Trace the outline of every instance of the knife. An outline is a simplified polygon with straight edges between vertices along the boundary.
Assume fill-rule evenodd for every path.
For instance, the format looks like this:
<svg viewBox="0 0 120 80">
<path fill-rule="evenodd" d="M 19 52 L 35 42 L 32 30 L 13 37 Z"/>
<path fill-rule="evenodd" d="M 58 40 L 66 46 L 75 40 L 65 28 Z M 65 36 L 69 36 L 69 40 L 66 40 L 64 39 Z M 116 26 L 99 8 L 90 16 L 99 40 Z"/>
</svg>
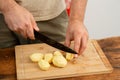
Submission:
<svg viewBox="0 0 120 80">
<path fill-rule="evenodd" d="M 70 48 L 65 46 L 65 45 L 62 44 L 46 36 L 41 33 L 34 30 L 35 38 L 51 46 L 61 50 L 67 52 L 74 54 L 77 54 L 77 52 L 76 52 Z"/>
</svg>

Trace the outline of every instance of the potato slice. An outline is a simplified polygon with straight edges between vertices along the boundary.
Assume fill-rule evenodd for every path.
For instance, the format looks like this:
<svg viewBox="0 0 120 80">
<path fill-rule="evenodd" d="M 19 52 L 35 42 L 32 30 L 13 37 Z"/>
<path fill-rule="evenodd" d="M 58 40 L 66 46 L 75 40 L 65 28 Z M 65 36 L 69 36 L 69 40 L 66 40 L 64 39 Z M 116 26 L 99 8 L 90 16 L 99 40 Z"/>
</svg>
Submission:
<svg viewBox="0 0 120 80">
<path fill-rule="evenodd" d="M 55 66 L 60 67 L 65 67 L 67 64 L 67 60 L 62 56 L 54 56 L 52 61 Z"/>
<path fill-rule="evenodd" d="M 73 59 L 74 58 L 74 54 L 68 53 L 66 53 L 66 59 L 69 61 Z"/>
<path fill-rule="evenodd" d="M 57 51 L 54 53 L 53 60 L 52 61 L 55 66 L 60 67 L 65 67 L 67 65 L 67 61 L 63 56 L 61 52 Z"/>
<path fill-rule="evenodd" d="M 30 55 L 30 58 L 32 62 L 37 62 L 42 59 L 43 59 L 43 54 L 41 53 L 34 53 Z"/>
<path fill-rule="evenodd" d="M 51 53 L 46 53 L 44 56 L 44 60 L 50 63 L 52 62 L 53 54 Z"/>
<path fill-rule="evenodd" d="M 54 54 L 54 56 L 62 55 L 63 54 L 59 51 L 55 51 Z"/>
<path fill-rule="evenodd" d="M 49 69 L 50 68 L 50 64 L 46 61 L 41 59 L 38 63 L 39 66 L 41 70 L 45 70 L 45 71 Z"/>
</svg>

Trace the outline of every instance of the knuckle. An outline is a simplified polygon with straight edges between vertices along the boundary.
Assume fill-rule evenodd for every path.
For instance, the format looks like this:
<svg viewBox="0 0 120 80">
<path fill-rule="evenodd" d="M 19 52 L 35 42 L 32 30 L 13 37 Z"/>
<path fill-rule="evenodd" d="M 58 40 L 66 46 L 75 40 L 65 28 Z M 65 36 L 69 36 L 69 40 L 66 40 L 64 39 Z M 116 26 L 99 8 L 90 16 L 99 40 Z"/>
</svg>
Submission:
<svg viewBox="0 0 120 80">
<path fill-rule="evenodd" d="M 24 31 L 24 30 L 23 26 L 19 26 L 21 27 L 18 27 L 19 32 L 20 31 Z"/>
<path fill-rule="evenodd" d="M 16 27 L 14 27 L 10 30 L 17 32 L 18 32 L 18 28 Z"/>
<path fill-rule="evenodd" d="M 81 33 L 83 32 L 80 31 L 76 32 L 76 34 L 83 34 Z"/>
<path fill-rule="evenodd" d="M 24 26 L 28 27 L 30 24 L 27 20 L 24 24 Z"/>
<path fill-rule="evenodd" d="M 83 32 L 79 31 L 74 34 L 77 36 L 83 35 Z"/>
</svg>

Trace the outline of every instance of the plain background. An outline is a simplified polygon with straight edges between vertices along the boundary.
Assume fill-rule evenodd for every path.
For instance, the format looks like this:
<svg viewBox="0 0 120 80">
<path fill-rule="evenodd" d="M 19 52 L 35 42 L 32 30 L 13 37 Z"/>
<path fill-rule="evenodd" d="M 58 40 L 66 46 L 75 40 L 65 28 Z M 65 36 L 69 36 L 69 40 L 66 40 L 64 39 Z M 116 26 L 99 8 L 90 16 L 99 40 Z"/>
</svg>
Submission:
<svg viewBox="0 0 120 80">
<path fill-rule="evenodd" d="M 93 39 L 99 39 L 111 37 L 116 36 L 120 36 L 120 0 L 88 0 L 87 6 L 86 9 L 85 20 L 85 24 L 87 28 L 89 33 L 89 37 Z"/>
</svg>

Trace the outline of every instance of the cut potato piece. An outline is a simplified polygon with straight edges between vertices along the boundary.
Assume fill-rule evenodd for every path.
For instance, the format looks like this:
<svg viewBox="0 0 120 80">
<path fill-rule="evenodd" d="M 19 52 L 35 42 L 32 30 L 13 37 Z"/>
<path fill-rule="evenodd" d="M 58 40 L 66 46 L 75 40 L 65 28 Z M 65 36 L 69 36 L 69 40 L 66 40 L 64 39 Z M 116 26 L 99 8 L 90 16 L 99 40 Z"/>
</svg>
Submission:
<svg viewBox="0 0 120 80">
<path fill-rule="evenodd" d="M 62 56 L 54 56 L 52 61 L 55 66 L 60 67 L 65 67 L 67 64 L 67 60 Z"/>
<path fill-rule="evenodd" d="M 52 62 L 53 54 L 51 53 L 46 53 L 44 56 L 44 60 L 50 63 Z"/>
<path fill-rule="evenodd" d="M 58 51 L 57 50 L 54 54 L 53 60 L 52 61 L 55 66 L 60 67 L 65 67 L 67 64 L 67 60 L 63 57 L 62 53 L 61 53 Z"/>
<path fill-rule="evenodd" d="M 69 61 L 73 59 L 74 58 L 74 54 L 68 53 L 66 53 L 66 59 Z"/>
<path fill-rule="evenodd" d="M 54 54 L 54 56 L 62 55 L 63 56 L 61 52 L 59 51 L 55 51 Z"/>
<path fill-rule="evenodd" d="M 37 62 L 42 59 L 43 59 L 43 54 L 41 53 L 34 53 L 30 55 L 30 57 L 31 61 L 36 62 Z"/>
<path fill-rule="evenodd" d="M 41 70 L 45 70 L 45 71 L 49 69 L 50 68 L 50 64 L 46 61 L 41 59 L 38 63 L 39 66 Z"/>
</svg>

